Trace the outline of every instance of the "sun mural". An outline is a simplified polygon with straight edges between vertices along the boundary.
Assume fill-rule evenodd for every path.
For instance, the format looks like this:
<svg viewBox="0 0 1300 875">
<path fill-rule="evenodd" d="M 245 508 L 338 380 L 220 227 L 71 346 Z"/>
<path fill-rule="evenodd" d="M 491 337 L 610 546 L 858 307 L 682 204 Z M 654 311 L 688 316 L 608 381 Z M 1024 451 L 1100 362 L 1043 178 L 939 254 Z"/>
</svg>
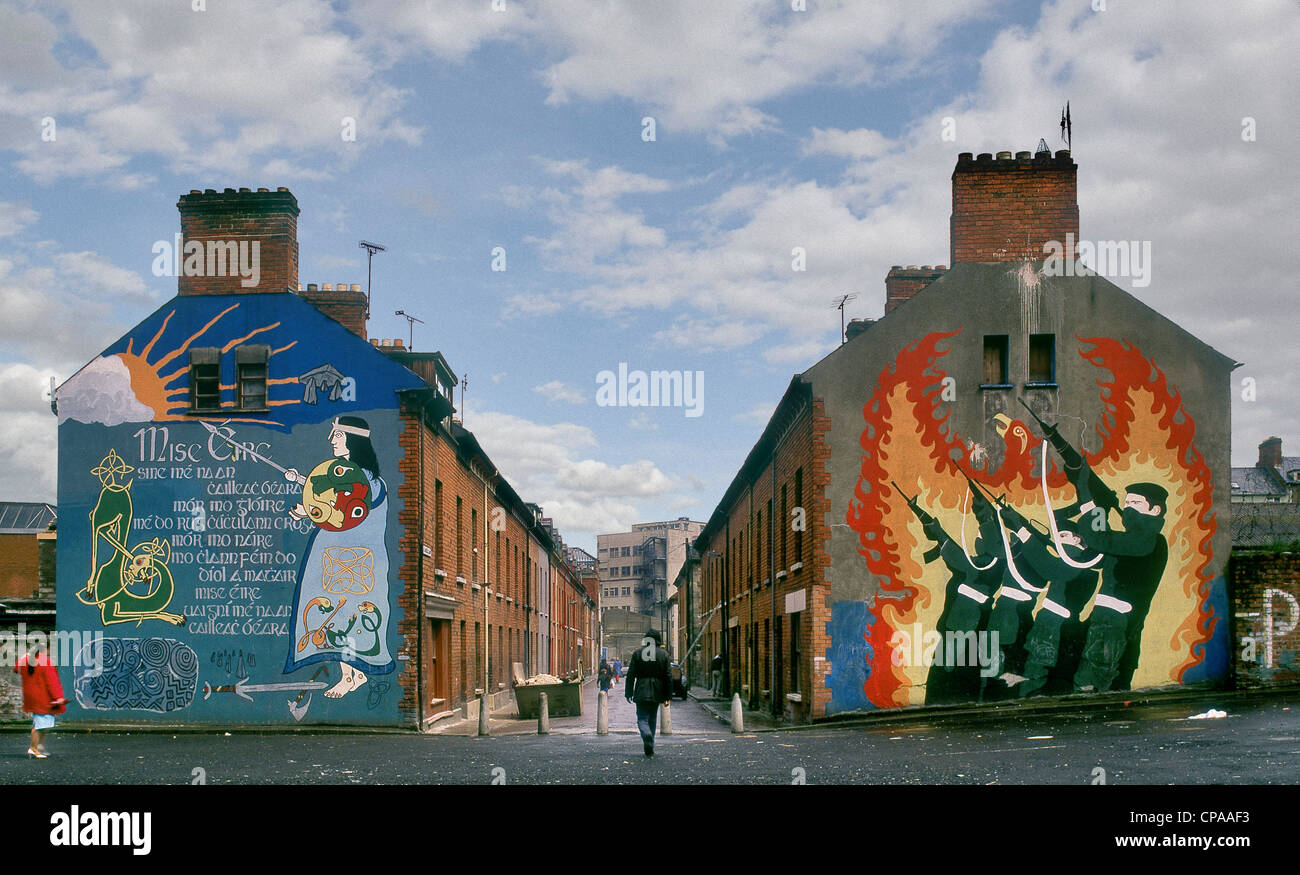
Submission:
<svg viewBox="0 0 1300 875">
<path fill-rule="evenodd" d="M 237 302 L 225 308 L 177 346 L 160 352 L 151 360 L 155 348 L 164 337 L 175 310 L 168 313 L 157 331 L 138 353 L 134 351 L 135 338 L 128 339 L 126 351 L 115 354 L 127 368 L 131 387 L 138 401 L 152 410 L 154 421 L 174 421 L 194 418 L 186 414 L 190 407 L 189 363 L 182 358 L 199 339 L 211 340 L 209 334 L 226 316 L 239 307 Z M 225 340 L 220 349 L 222 355 L 257 336 L 278 329 L 282 323 L 278 321 L 259 327 L 240 337 Z M 237 409 L 234 384 L 221 383 L 221 408 Z M 268 398 L 267 405 L 271 408 L 302 403 L 301 397 L 284 399 Z M 268 395 L 274 386 L 299 383 L 299 377 L 267 379 Z M 232 421 L 279 425 L 274 418 L 231 417 Z M 270 351 L 272 357 L 297 345 L 295 340 Z"/>
<path fill-rule="evenodd" d="M 1071 452 L 1068 434 L 1078 448 L 1084 424 L 1063 416 L 995 417 L 995 429 L 1007 446 L 997 470 L 982 469 L 983 448 L 954 434 L 942 405 L 944 342 L 960 332 L 934 332 L 909 345 L 881 372 L 874 393 L 864 406 L 861 473 L 846 512 L 846 522 L 859 536 L 859 553 L 882 591 L 867 607 L 865 699 L 878 708 L 935 702 L 939 683 L 951 678 L 898 655 L 898 635 L 917 629 L 1003 629 L 1001 659 L 1012 658 L 1012 669 L 991 658 L 1016 696 L 1043 685 L 1023 682 L 1036 671 L 1033 652 L 1057 612 L 1066 619 L 1066 630 L 1052 629 L 1051 656 L 1073 649 L 1064 692 L 1158 686 L 1180 682 L 1189 670 L 1203 662 L 1218 619 L 1210 605 L 1211 543 L 1216 530 L 1210 470 L 1194 442 L 1195 424 L 1162 371 L 1130 343 L 1105 337 L 1079 338 L 1081 357 L 1098 369 L 1104 420 L 1094 425 L 1102 446 L 1094 453 Z M 1031 548 L 1074 581 L 1073 608 L 1061 607 L 1063 589 L 1034 576 Z M 1138 526 L 1146 526 L 1140 551 L 1119 543 L 1137 538 Z M 1078 534 L 1085 546 L 1066 550 L 1067 530 Z M 1130 591 L 1143 591 L 1135 608 Z M 1008 649 L 1005 634 L 1020 637 Z"/>
</svg>

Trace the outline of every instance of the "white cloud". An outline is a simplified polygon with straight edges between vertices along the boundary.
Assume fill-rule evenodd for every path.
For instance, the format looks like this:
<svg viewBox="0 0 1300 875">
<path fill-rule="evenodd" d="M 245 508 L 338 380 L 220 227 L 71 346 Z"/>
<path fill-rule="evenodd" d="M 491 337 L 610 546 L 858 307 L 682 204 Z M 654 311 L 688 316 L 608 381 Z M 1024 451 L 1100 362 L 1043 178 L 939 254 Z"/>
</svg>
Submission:
<svg viewBox="0 0 1300 875">
<path fill-rule="evenodd" d="M 418 144 L 421 132 L 396 117 L 407 95 L 382 79 L 382 64 L 342 29 L 342 21 L 325 0 L 289 0 L 274 4 L 226 0 L 199 13 L 183 2 L 162 7 L 145 0 L 100 4 L 64 0 L 41 5 L 44 21 L 32 14 L 8 14 L 9 21 L 30 37 L 23 50 L 28 62 L 45 72 L 40 78 L 21 77 L 0 88 L 0 122 L 37 119 L 53 112 L 58 130 L 53 143 L 34 136 L 7 142 L 20 153 L 17 168 L 43 184 L 67 177 L 89 177 L 126 190 L 151 183 L 154 176 L 132 169 L 136 156 L 159 158 L 174 172 L 189 175 L 264 173 L 282 180 L 326 177 L 329 173 L 304 161 L 308 155 L 345 168 L 369 145 L 392 140 Z M 74 62 L 59 45 L 72 39 L 91 56 Z M 348 118 L 355 124 L 355 140 L 343 138 Z"/>
<path fill-rule="evenodd" d="M 548 516 L 552 517 L 568 544 L 593 543 L 596 533 L 629 529 L 632 522 L 643 517 L 638 512 L 639 502 L 649 502 L 669 494 L 676 484 L 652 462 L 643 459 L 616 466 L 590 457 L 599 450 L 595 434 L 589 427 L 571 423 L 544 425 L 510 414 L 481 410 L 472 404 L 466 421 L 503 475 L 524 500 L 540 504 Z"/>
<path fill-rule="evenodd" d="M 25 363 L 0 363 L 0 493 L 6 500 L 23 501 L 54 501 L 56 497 L 57 462 L 52 448 L 57 444 L 57 420 L 51 412 L 47 395 L 50 373 Z"/>
<path fill-rule="evenodd" d="M 547 383 L 533 387 L 533 392 L 540 394 L 554 402 L 562 402 L 574 404 L 586 404 L 588 399 L 588 394 L 577 388 L 557 380 L 553 380 Z"/>
<path fill-rule="evenodd" d="M 865 128 L 847 131 L 834 128 L 822 129 L 814 127 L 810 138 L 804 143 L 803 150 L 804 155 L 822 154 L 859 159 L 875 158 L 885 153 L 892 145 L 889 140 L 877 131 Z"/>
<path fill-rule="evenodd" d="M 40 215 L 27 204 L 17 203 L 0 202 L 0 237 L 12 236 L 38 220 Z"/>
</svg>

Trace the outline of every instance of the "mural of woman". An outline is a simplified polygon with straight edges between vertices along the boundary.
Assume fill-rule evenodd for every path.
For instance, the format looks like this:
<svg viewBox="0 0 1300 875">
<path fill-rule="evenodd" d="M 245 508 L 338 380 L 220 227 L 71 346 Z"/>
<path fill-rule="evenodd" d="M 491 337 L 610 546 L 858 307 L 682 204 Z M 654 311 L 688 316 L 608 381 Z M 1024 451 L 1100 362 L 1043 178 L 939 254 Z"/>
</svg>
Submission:
<svg viewBox="0 0 1300 875">
<path fill-rule="evenodd" d="M 309 519 L 315 526 L 308 538 L 299 572 L 294 602 L 291 647 L 285 666 L 285 674 L 318 662 L 339 661 L 343 677 L 324 696 L 338 699 L 366 683 L 368 674 L 391 673 L 395 666 L 387 647 L 388 559 L 385 546 L 387 489 L 381 475 L 366 420 L 345 415 L 334 419 L 329 437 L 334 456 L 320 463 L 305 478 L 292 468 L 285 473 L 286 479 L 303 484 L 303 502 L 289 511 L 295 519 Z"/>
</svg>

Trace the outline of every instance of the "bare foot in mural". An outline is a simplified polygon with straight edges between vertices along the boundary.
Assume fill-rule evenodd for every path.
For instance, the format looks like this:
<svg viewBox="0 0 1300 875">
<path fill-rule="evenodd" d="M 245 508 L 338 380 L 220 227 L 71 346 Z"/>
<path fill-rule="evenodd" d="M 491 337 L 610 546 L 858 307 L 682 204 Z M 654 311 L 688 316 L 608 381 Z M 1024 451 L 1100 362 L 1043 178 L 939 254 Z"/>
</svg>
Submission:
<svg viewBox="0 0 1300 875">
<path fill-rule="evenodd" d="M 342 678 L 337 684 L 323 693 L 327 698 L 340 698 L 368 681 L 366 675 L 362 672 L 345 663 L 341 665 L 342 671 Z"/>
</svg>

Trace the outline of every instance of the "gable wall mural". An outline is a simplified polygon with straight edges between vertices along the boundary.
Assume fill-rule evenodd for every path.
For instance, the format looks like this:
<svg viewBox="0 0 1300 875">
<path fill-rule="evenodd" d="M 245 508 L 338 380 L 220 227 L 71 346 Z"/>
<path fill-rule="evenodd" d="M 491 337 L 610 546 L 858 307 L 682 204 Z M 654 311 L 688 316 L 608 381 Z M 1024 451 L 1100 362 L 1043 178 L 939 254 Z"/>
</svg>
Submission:
<svg viewBox="0 0 1300 875">
<path fill-rule="evenodd" d="M 856 541 L 855 578 L 871 580 L 876 590 L 866 597 L 832 600 L 827 632 L 831 636 L 828 714 L 857 710 L 1133 689 L 1222 679 L 1227 669 L 1228 630 L 1224 559 L 1212 550 L 1219 526 L 1212 471 L 1197 443 L 1197 423 L 1159 362 L 1120 337 L 1059 335 L 1060 356 L 1075 356 L 1093 370 L 1102 419 L 1091 428 L 1076 418 L 1054 415 L 1040 399 L 1027 398 L 1017 413 L 997 413 L 991 423 L 1006 446 L 993 454 L 954 427 L 945 393 L 946 358 L 963 333 L 935 331 L 916 337 L 877 375 L 855 428 L 860 469 L 851 494 L 831 494 L 831 525 L 847 526 Z M 841 435 L 836 453 L 851 448 Z"/>
<path fill-rule="evenodd" d="M 60 539 L 57 606 L 59 628 L 103 633 L 103 644 L 87 643 L 61 674 L 70 695 L 69 718 L 212 723 L 307 723 L 396 724 L 399 720 L 399 542 L 400 429 L 395 391 L 420 385 L 417 378 L 293 295 L 237 295 L 175 298 L 67 382 L 58 392 Z M 190 413 L 193 391 L 212 393 L 203 414 Z"/>
</svg>

